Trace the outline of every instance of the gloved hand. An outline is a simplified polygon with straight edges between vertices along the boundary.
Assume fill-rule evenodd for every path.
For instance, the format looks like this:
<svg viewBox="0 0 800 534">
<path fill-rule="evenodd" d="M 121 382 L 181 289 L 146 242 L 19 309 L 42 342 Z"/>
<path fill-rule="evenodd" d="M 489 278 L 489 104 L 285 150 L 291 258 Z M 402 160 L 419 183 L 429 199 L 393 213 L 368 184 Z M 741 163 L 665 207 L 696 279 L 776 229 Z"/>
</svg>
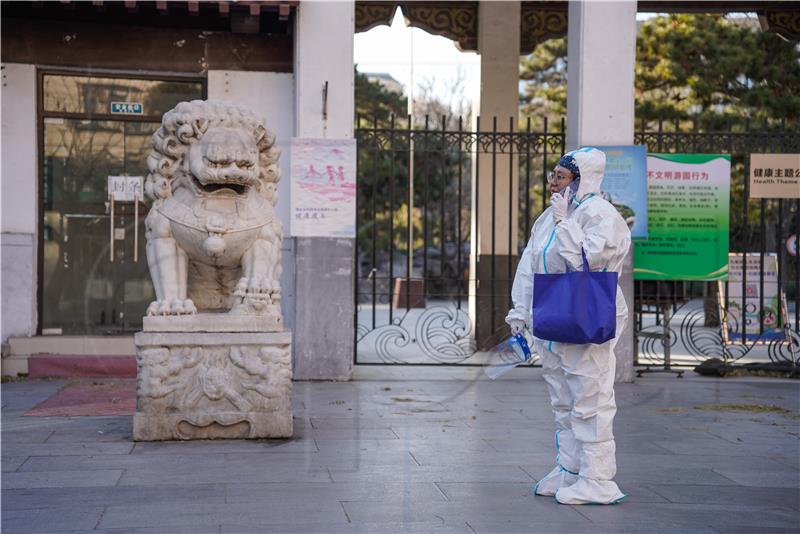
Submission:
<svg viewBox="0 0 800 534">
<path fill-rule="evenodd" d="M 566 197 L 559 193 L 556 193 L 551 196 L 551 205 L 553 209 L 553 215 L 555 223 L 557 224 L 566 218 L 569 203 Z"/>
<path fill-rule="evenodd" d="M 525 326 L 525 322 L 517 319 L 512 319 L 508 321 L 512 336 L 522 332 Z"/>
</svg>

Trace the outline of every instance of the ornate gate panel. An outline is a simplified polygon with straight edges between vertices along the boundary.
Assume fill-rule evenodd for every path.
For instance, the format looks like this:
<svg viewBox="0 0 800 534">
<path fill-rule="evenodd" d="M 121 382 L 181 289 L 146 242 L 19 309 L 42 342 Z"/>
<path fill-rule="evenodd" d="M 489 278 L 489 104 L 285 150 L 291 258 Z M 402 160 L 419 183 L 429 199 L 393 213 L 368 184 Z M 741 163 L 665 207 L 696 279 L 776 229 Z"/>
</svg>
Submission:
<svg viewBox="0 0 800 534">
<path fill-rule="evenodd" d="M 476 295 L 474 233 L 479 217 L 496 217 L 498 225 L 511 222 L 511 211 L 518 213 L 515 253 L 524 249 L 532 220 L 545 208 L 546 173 L 564 151 L 564 120 L 555 132 L 545 123 L 541 130 L 533 130 L 530 123 L 521 131 L 514 131 L 513 121 L 506 131 L 498 131 L 496 119 L 490 132 L 465 130 L 463 119 L 428 119 L 420 127 L 392 117 L 386 125 L 359 119 L 356 130 L 358 149 L 358 183 L 356 285 L 356 364 L 408 364 L 481 365 L 487 353 L 477 350 L 476 321 L 485 321 L 496 331 L 506 328 L 493 309 L 503 307 L 509 298 L 506 291 L 485 291 L 488 287 L 508 287 L 514 270 L 498 268 L 491 280 L 482 280 L 484 290 Z M 491 209 L 476 214 L 478 183 L 491 180 Z M 507 161 L 505 168 L 492 164 L 491 176 L 479 176 L 479 162 L 484 158 Z M 517 194 L 494 194 L 501 180 L 515 180 Z M 486 263 L 495 264 L 494 247 Z M 476 317 L 475 309 L 492 311 Z M 481 298 L 489 303 L 485 306 L 475 305 Z M 511 201 L 517 201 L 516 210 L 511 210 Z"/>
</svg>

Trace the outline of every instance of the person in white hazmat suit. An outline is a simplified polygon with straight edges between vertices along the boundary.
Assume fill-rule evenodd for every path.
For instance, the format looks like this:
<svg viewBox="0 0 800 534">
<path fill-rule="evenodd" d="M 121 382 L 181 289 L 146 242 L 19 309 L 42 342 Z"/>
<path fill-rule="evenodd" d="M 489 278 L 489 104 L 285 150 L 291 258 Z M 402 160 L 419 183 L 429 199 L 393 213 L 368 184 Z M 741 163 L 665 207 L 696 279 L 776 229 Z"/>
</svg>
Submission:
<svg viewBox="0 0 800 534">
<path fill-rule="evenodd" d="M 535 351 L 541 356 L 544 376 L 550 397 L 556 425 L 556 467 L 532 488 L 537 495 L 554 496 L 562 504 L 615 504 L 625 497 L 613 480 L 616 473 L 615 444 L 612 427 L 616 407 L 613 386 L 615 374 L 615 345 L 626 324 L 628 311 L 619 285 L 616 297 L 616 338 L 602 344 L 572 344 L 547 341 L 534 338 Z M 551 204 L 535 221 L 529 241 L 520 260 L 512 288 L 513 307 L 505 319 L 515 334 L 527 326 L 530 330 L 534 273 L 558 273 L 582 269 L 581 246 L 585 251 L 591 271 L 621 271 L 631 241 L 629 228 L 615 208 L 599 195 L 605 167 L 605 154 L 596 148 L 583 148 L 564 155 L 548 178 L 552 195 Z"/>
</svg>

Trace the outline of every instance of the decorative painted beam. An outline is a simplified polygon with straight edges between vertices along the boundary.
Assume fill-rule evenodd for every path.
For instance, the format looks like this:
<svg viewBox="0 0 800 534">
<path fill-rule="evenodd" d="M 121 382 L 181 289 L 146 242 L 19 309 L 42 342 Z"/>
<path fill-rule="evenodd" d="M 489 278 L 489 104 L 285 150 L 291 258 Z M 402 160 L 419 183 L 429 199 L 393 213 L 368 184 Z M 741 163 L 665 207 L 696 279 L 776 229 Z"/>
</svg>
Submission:
<svg viewBox="0 0 800 534">
<path fill-rule="evenodd" d="M 568 20 L 566 6 L 562 9 L 558 6 L 548 7 L 541 7 L 540 3 L 521 2 L 521 11 L 520 46 L 520 55 L 531 54 L 537 45 L 549 39 L 567 36 Z"/>
<path fill-rule="evenodd" d="M 446 37 L 456 42 L 462 51 L 477 51 L 478 19 L 478 2 L 472 1 L 385 1 L 373 2 L 357 1 L 355 7 L 356 19 L 355 32 L 363 32 L 380 25 L 390 25 L 398 8 L 402 10 L 407 25 L 420 28 L 432 34 Z M 638 2 L 639 12 L 706 12 L 720 13 L 758 10 L 763 31 L 773 32 L 788 40 L 795 42 L 800 41 L 800 3 L 773 1 L 683 1 L 659 2 L 643 0 Z M 538 44 L 552 38 L 564 37 L 567 33 L 567 2 L 545 1 L 522 1 L 521 6 L 520 54 L 530 54 Z"/>
<path fill-rule="evenodd" d="M 440 35 L 454 40 L 462 51 L 473 51 L 478 49 L 478 2 L 404 2 L 401 6 L 407 25 L 420 28 L 435 35 Z"/>
<path fill-rule="evenodd" d="M 355 32 L 364 32 L 381 25 L 390 25 L 399 3 L 390 1 L 388 2 L 356 2 L 355 11 Z"/>
<path fill-rule="evenodd" d="M 478 46 L 478 2 L 473 1 L 459 2 L 438 1 L 434 2 L 356 2 L 356 32 L 363 32 L 380 25 L 390 25 L 398 8 L 402 10 L 407 25 L 422 29 L 432 34 L 446 37 L 456 42 L 461 51 L 476 51 Z M 567 4 L 563 2 L 521 2 L 520 54 L 530 53 L 536 45 L 548 39 L 566 36 L 567 30 Z"/>
<path fill-rule="evenodd" d="M 759 13 L 759 20 L 761 24 L 762 30 L 772 32 L 789 41 L 797 43 L 800 39 L 800 9 L 795 10 L 779 11 L 767 11 L 764 13 Z"/>
</svg>

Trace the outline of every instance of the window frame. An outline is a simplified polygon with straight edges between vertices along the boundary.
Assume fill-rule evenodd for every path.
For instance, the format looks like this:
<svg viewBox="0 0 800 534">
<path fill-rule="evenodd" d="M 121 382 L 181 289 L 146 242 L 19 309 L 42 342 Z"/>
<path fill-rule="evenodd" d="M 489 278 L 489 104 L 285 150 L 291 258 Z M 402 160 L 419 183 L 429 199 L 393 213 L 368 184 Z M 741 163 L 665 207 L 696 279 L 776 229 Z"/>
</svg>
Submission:
<svg viewBox="0 0 800 534">
<path fill-rule="evenodd" d="M 36 319 L 35 333 L 39 336 L 43 335 L 44 273 L 44 230 L 43 219 L 45 211 L 44 200 L 44 178 L 45 119 L 54 118 L 81 120 L 101 120 L 125 122 L 161 122 L 162 115 L 132 115 L 86 112 L 82 113 L 49 111 L 45 111 L 44 104 L 45 76 L 97 77 L 151 81 L 175 81 L 201 84 L 201 99 L 208 99 L 208 80 L 206 74 L 190 74 L 104 69 L 97 69 L 42 67 L 36 66 L 36 121 L 37 167 L 36 185 L 37 193 L 37 264 L 36 287 Z"/>
</svg>

